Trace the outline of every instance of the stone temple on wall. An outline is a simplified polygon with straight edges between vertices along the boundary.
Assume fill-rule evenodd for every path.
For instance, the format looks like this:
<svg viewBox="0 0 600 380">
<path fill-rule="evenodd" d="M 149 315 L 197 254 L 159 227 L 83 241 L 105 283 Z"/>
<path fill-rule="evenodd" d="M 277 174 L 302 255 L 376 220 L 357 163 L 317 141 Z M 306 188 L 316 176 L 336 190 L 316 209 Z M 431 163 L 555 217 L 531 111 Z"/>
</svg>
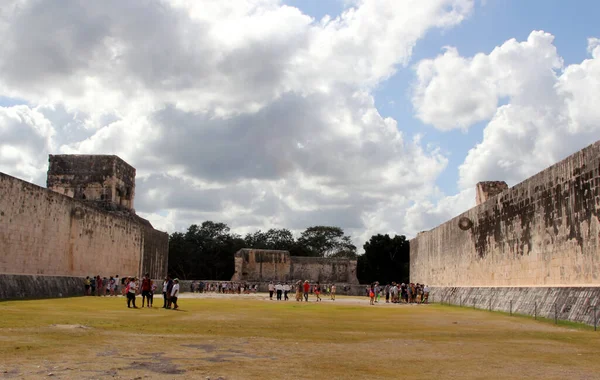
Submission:
<svg viewBox="0 0 600 380">
<path fill-rule="evenodd" d="M 155 230 L 149 221 L 137 215 L 134 209 L 136 169 L 115 155 L 50 155 L 46 189 L 10 176 L 0 172 L 0 261 L 0 299 L 81 294 L 81 277 L 98 275 L 105 276 L 125 276 L 149 273 L 154 279 L 166 275 L 168 255 L 168 233 Z M 13 284 L 21 284 L 16 291 Z"/>
<path fill-rule="evenodd" d="M 410 281 L 432 285 L 432 296 L 440 301 L 488 309 L 540 315 L 587 323 L 593 323 L 593 310 L 600 305 L 600 140 L 511 188 L 501 181 L 481 182 L 477 186 L 475 207 L 428 231 L 422 232 L 410 241 Z"/>
</svg>

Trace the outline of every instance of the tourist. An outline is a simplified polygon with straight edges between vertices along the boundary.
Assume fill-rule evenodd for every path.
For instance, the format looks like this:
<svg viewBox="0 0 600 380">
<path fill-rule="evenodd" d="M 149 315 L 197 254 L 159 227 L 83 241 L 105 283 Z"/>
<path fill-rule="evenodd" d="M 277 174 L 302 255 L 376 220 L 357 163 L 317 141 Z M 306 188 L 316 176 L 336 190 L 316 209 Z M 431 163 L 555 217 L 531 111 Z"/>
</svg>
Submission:
<svg viewBox="0 0 600 380">
<path fill-rule="evenodd" d="M 97 274 L 96 281 L 97 296 L 101 296 L 103 291 L 104 291 L 102 278 L 98 275 Z"/>
<path fill-rule="evenodd" d="M 90 295 L 91 281 L 89 276 L 88 275 L 84 281 L 85 293 L 84 295 Z"/>
<path fill-rule="evenodd" d="M 295 285 L 296 299 L 297 302 L 301 302 L 302 300 L 302 284 L 301 280 L 298 280 Z"/>
<path fill-rule="evenodd" d="M 137 284 L 136 282 L 137 278 L 130 278 L 126 289 L 127 295 L 127 302 L 128 308 L 131 308 L 131 305 L 133 305 L 133 308 L 137 308 L 135 301 L 137 288 Z"/>
<path fill-rule="evenodd" d="M 385 291 L 386 304 L 390 302 L 390 299 L 391 287 L 389 283 L 385 286 L 384 292 Z"/>
<path fill-rule="evenodd" d="M 90 295 L 95 295 L 96 285 L 96 279 L 93 275 L 90 279 Z"/>
<path fill-rule="evenodd" d="M 375 285 L 374 290 L 376 298 L 375 302 L 378 304 L 381 296 L 381 288 L 379 284 L 379 282 L 375 282 Z"/>
<path fill-rule="evenodd" d="M 284 298 L 285 301 L 289 300 L 288 293 L 289 293 L 291 289 L 290 285 L 286 282 L 285 283 L 283 286 Z"/>
<path fill-rule="evenodd" d="M 320 298 L 321 291 L 321 287 L 319 283 L 320 282 L 317 282 L 315 287 L 314 288 L 314 292 L 316 296 L 316 302 L 322 301 L 321 296 Z"/>
<path fill-rule="evenodd" d="M 428 285 L 424 285 L 423 292 L 424 297 L 423 302 L 423 303 L 428 304 L 428 300 L 430 291 L 430 289 Z"/>
<path fill-rule="evenodd" d="M 370 301 L 370 305 L 374 305 L 375 297 L 374 286 L 373 284 L 370 288 L 369 293 Z"/>
<path fill-rule="evenodd" d="M 331 290 L 330 294 L 331 296 L 331 300 L 335 301 L 336 291 L 336 285 L 334 284 L 331 285 Z"/>
<path fill-rule="evenodd" d="M 305 281 L 303 285 L 304 298 L 305 302 L 308 302 L 308 297 L 310 289 L 310 285 L 308 280 L 305 280 Z"/>
<path fill-rule="evenodd" d="M 270 300 L 272 300 L 273 294 L 275 289 L 275 285 L 274 287 L 272 280 L 271 282 L 269 282 L 268 288 Z"/>
<path fill-rule="evenodd" d="M 282 297 L 283 287 L 279 281 L 275 287 L 277 298 L 278 301 L 282 300 Z"/>
<path fill-rule="evenodd" d="M 178 305 L 177 303 L 179 292 L 180 287 L 179 286 L 179 281 L 176 277 L 173 281 L 174 283 L 171 290 L 170 297 L 170 301 L 173 306 L 174 304 L 173 308 L 174 310 L 178 309 Z"/>
<path fill-rule="evenodd" d="M 392 303 L 398 303 L 399 301 L 398 297 L 399 291 L 397 284 L 394 281 L 392 284 L 391 291 L 390 289 L 391 295 Z"/>
<path fill-rule="evenodd" d="M 113 293 L 116 297 L 118 295 L 119 289 L 119 282 L 120 280 L 118 275 L 115 275 L 114 280 Z"/>
<path fill-rule="evenodd" d="M 151 287 L 151 281 L 149 278 L 149 273 L 145 274 L 142 280 L 141 286 L 142 302 L 142 306 L 140 307 L 144 308 L 144 304 L 147 299 L 147 303 L 149 306 L 149 302 Z"/>
<path fill-rule="evenodd" d="M 163 296 L 163 308 L 167 309 L 167 302 L 168 298 L 167 294 L 167 290 L 169 282 L 170 280 L 168 275 L 164 280 L 163 285 L 163 290 L 162 288 Z"/>
<path fill-rule="evenodd" d="M 174 283 L 174 281 L 169 278 L 169 280 L 167 284 L 167 307 L 165 308 L 170 309 L 171 307 L 171 302 L 172 304 L 171 298 L 171 294 Z"/>
</svg>

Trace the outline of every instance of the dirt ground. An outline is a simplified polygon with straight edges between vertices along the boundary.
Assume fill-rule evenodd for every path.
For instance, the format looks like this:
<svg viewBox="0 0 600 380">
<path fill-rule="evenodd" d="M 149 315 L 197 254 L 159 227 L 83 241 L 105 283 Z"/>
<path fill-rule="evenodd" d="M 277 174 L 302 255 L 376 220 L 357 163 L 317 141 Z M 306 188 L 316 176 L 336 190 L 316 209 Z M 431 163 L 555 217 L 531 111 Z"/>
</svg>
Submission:
<svg viewBox="0 0 600 380">
<path fill-rule="evenodd" d="M 335 303 L 324 296 L 322 302 L 272 301 L 264 294 L 253 295 L 183 294 L 180 300 L 181 310 L 164 310 L 158 298 L 153 308 L 127 309 L 123 297 L 87 297 L 64 299 L 0 302 L 0 378 L 35 379 L 50 377 L 60 379 L 369 379 L 599 379 L 600 367 L 597 357 L 600 347 L 600 332 L 556 326 L 523 318 L 469 309 L 434 305 L 398 305 L 381 303 L 370 307 L 366 297 L 338 297 Z"/>
</svg>

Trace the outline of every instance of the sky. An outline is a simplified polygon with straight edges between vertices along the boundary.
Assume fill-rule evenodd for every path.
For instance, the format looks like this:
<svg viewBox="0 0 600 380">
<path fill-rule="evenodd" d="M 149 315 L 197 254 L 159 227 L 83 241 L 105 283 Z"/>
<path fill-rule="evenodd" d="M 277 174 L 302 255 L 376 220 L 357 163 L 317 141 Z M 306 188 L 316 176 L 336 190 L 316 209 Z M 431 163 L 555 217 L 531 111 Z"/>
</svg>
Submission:
<svg viewBox="0 0 600 380">
<path fill-rule="evenodd" d="M 410 238 L 475 206 L 475 183 L 486 180 L 504 180 L 511 186 L 600 139 L 600 32 L 594 25 L 600 6 L 598 1 L 514 0 L 242 0 L 83 1 L 1 0 L 0 26 L 0 171 L 45 187 L 48 154 L 116 154 L 137 168 L 135 210 L 158 228 L 172 233 L 207 220 L 225 222 L 238 234 L 273 228 L 288 228 L 297 235 L 311 225 L 331 225 L 343 227 L 359 247 L 375 233 L 403 234 Z"/>
</svg>

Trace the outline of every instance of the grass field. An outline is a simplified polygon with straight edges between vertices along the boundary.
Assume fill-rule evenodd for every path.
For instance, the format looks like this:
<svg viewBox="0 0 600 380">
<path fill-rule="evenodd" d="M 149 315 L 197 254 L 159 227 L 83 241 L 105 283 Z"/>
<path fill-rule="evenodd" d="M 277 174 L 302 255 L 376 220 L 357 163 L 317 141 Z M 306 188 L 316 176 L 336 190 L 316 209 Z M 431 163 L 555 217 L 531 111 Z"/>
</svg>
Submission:
<svg viewBox="0 0 600 380">
<path fill-rule="evenodd" d="M 600 378 L 600 333 L 482 311 L 435 305 L 384 305 L 368 306 L 368 299 L 340 298 L 335 302 L 305 303 L 269 301 L 264 295 L 237 296 L 181 299 L 181 310 L 149 309 L 127 309 L 123 298 L 82 298 L 0 302 L 0 378 L 38 378 L 83 379 L 110 378 L 133 379 L 164 378 L 259 379 L 596 379 Z"/>
</svg>

